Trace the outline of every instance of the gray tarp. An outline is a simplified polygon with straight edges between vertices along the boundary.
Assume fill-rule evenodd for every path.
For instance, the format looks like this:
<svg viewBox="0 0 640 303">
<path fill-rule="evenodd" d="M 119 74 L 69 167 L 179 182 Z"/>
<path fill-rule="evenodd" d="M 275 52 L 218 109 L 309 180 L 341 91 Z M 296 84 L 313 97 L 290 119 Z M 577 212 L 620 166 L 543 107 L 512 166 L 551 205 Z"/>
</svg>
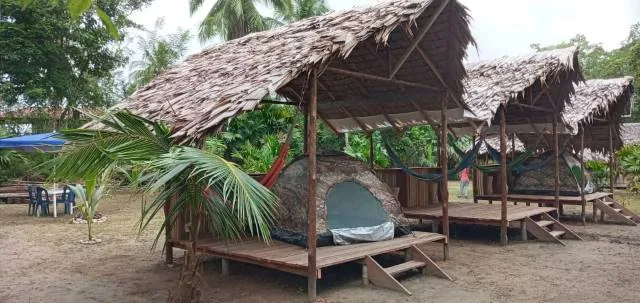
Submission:
<svg viewBox="0 0 640 303">
<path fill-rule="evenodd" d="M 394 239 L 394 224 L 391 222 L 387 222 L 379 225 L 367 227 L 344 228 L 334 229 L 330 229 L 333 236 L 334 243 L 337 245 L 345 245 L 362 242 L 369 242 L 389 240 Z"/>
</svg>

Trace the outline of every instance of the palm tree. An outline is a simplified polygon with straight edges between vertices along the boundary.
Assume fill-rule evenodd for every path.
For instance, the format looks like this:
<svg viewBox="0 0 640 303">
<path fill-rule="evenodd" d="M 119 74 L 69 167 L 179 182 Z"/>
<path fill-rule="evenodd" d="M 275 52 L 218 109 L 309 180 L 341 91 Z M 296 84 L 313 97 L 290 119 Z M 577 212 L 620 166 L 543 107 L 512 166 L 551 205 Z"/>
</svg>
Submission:
<svg viewBox="0 0 640 303">
<path fill-rule="evenodd" d="M 147 84 L 159 74 L 170 67 L 183 57 L 187 49 L 187 44 L 191 38 L 189 31 L 179 31 L 176 33 L 165 36 L 164 37 L 158 34 L 162 29 L 164 19 L 160 18 L 156 22 L 154 30 L 150 32 L 146 38 L 138 37 L 138 48 L 142 50 L 142 59 L 132 62 L 131 67 L 133 69 L 129 82 L 124 93 L 128 96 L 138 88 Z"/>
<path fill-rule="evenodd" d="M 262 31 L 272 28 L 280 24 L 277 20 L 262 16 L 258 11 L 253 0 L 217 0 L 210 9 L 207 15 L 200 25 L 199 36 L 200 40 L 204 42 L 215 36 L 220 36 L 225 40 L 232 40 L 246 35 L 250 33 Z M 276 10 L 290 14 L 292 6 L 291 0 L 263 0 L 262 2 L 268 6 L 275 8 Z M 204 0 L 190 0 L 190 11 L 192 15 L 202 7 Z"/>
<path fill-rule="evenodd" d="M 291 12 L 281 11 L 276 8 L 276 16 L 281 19 L 287 22 L 292 22 L 300 20 L 314 16 L 318 16 L 327 13 L 329 9 L 325 1 L 326 0 L 293 0 Z"/>
<path fill-rule="evenodd" d="M 247 234 L 255 235 L 266 241 L 270 238 L 269 227 L 272 223 L 277 202 L 275 195 L 232 163 L 219 156 L 186 145 L 178 145 L 171 138 L 171 129 L 160 122 L 154 122 L 127 112 L 108 113 L 103 117 L 94 117 L 94 122 L 107 127 L 103 129 L 82 129 L 62 131 L 62 136 L 71 144 L 56 161 L 56 178 L 94 180 L 98 176 L 117 167 L 136 165 L 141 171 L 139 187 L 152 197 L 152 201 L 144 205 L 138 230 L 142 232 L 170 200 L 174 200 L 154 241 L 154 247 L 164 231 L 183 213 L 195 214 L 189 223 L 192 227 L 186 247 L 185 260 L 177 291 L 171 293 L 170 302 L 192 302 L 197 296 L 197 271 L 200 263 L 195 251 L 202 222 L 209 222 L 207 228 L 220 237 L 228 239 L 238 239 Z"/>
</svg>

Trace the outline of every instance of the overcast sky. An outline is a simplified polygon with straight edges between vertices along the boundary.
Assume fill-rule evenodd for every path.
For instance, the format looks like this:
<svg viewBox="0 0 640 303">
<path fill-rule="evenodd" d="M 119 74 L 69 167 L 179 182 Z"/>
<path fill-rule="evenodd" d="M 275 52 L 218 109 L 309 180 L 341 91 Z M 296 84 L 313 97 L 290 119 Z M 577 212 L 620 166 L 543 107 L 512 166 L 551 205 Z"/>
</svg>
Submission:
<svg viewBox="0 0 640 303">
<path fill-rule="evenodd" d="M 470 9 L 472 32 L 478 46 L 477 52 L 474 48 L 469 51 L 468 60 L 489 59 L 506 55 L 515 55 L 531 52 L 529 44 L 538 43 L 543 45 L 554 44 L 572 37 L 579 33 L 585 35 L 589 41 L 603 44 L 606 49 L 617 48 L 627 36 L 631 25 L 640 21 L 640 0 L 610 0 L 606 1 L 580 0 L 458 0 Z M 211 41 L 207 44 L 201 44 L 197 38 L 198 25 L 215 0 L 205 0 L 204 8 L 191 17 L 189 13 L 188 0 L 154 0 L 152 5 L 132 15 L 133 21 L 152 29 L 156 18 L 164 17 L 165 21 L 163 32 L 169 33 L 174 32 L 179 28 L 189 29 L 194 37 L 189 47 L 189 53 L 195 53 L 215 41 Z M 332 10 L 343 10 L 351 7 L 372 4 L 377 0 L 326 0 Z M 264 14 L 272 13 L 268 8 L 259 7 Z"/>
</svg>

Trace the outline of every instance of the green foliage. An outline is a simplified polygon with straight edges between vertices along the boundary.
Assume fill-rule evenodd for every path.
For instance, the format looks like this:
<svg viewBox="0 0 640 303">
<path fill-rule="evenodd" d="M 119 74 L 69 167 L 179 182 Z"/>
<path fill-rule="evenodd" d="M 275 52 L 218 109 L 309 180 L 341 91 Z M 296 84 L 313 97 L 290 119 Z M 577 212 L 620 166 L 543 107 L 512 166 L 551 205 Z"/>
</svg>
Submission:
<svg viewBox="0 0 640 303">
<path fill-rule="evenodd" d="M 76 203 L 78 210 L 82 215 L 83 219 L 87 221 L 88 233 L 88 241 L 93 241 L 92 228 L 94 215 L 96 214 L 98 206 L 102 200 L 106 197 L 106 189 L 104 185 L 97 186 L 98 182 L 95 178 L 90 180 L 85 180 L 86 188 L 81 185 L 74 186 L 72 185 L 68 185 L 70 189 L 75 193 Z"/>
<path fill-rule="evenodd" d="M 617 49 L 606 51 L 600 43 L 590 43 L 584 35 L 577 35 L 569 40 L 555 45 L 545 46 L 544 47 L 539 44 L 532 44 L 531 46 L 534 50 L 539 51 L 562 48 L 570 46 L 577 46 L 580 50 L 579 58 L 584 75 L 587 79 L 608 78 L 627 76 L 633 76 L 636 80 L 640 78 L 640 22 L 632 25 L 627 39 L 621 42 L 621 46 Z M 635 122 L 640 121 L 640 111 L 636 110 L 632 115 L 631 122 Z M 636 94 L 633 101 L 636 109 L 640 107 L 640 97 Z"/>
<path fill-rule="evenodd" d="M 80 129 L 63 131 L 61 136 L 71 144 L 53 163 L 57 166 L 56 177 L 60 179 L 77 179 L 94 180 L 117 167 L 129 167 L 134 164 L 139 170 L 140 187 L 146 192 L 155 196 L 152 202 L 144 207 L 140 224 L 140 231 L 144 230 L 171 197 L 178 197 L 178 202 L 173 204 L 157 236 L 159 237 L 167 226 L 176 219 L 179 214 L 189 211 L 200 214 L 214 225 L 209 226 L 221 236 L 227 236 L 233 239 L 243 235 L 246 227 L 250 233 L 265 239 L 269 238 L 269 227 L 277 199 L 271 192 L 241 170 L 234 164 L 217 155 L 186 146 L 178 145 L 172 141 L 170 129 L 160 122 L 154 122 L 127 112 L 108 113 L 103 117 L 95 117 L 96 122 L 106 125 L 109 130 Z"/>
<path fill-rule="evenodd" d="M 292 22 L 315 16 L 321 15 L 329 12 L 328 6 L 325 0 L 292 0 L 292 8 L 288 11 L 284 11 L 280 9 L 276 9 L 276 17 L 287 22 Z"/>
<path fill-rule="evenodd" d="M 610 171 L 608 163 L 600 161 L 594 160 L 590 160 L 585 163 L 585 168 L 590 170 L 595 183 L 600 187 L 607 185 L 609 182 L 609 171 Z"/>
<path fill-rule="evenodd" d="M 343 151 L 350 156 L 359 160 L 365 163 L 370 163 L 370 142 L 367 135 L 360 133 L 352 133 L 347 136 L 348 142 Z M 381 136 L 379 132 L 374 132 L 373 135 L 374 157 L 374 165 L 377 167 L 389 167 L 390 162 L 383 145 Z"/>
<path fill-rule="evenodd" d="M 630 177 L 630 183 L 627 187 L 629 191 L 636 192 L 640 192 L 640 144 L 634 144 L 630 145 L 626 145 L 618 151 L 616 152 L 616 156 L 620 164 L 620 169 L 622 174 L 626 177 Z"/>
<path fill-rule="evenodd" d="M 132 70 L 130 81 L 125 90 L 125 95 L 130 95 L 139 87 L 146 85 L 158 75 L 170 67 L 183 57 L 187 49 L 187 45 L 191 38 L 189 31 L 179 31 L 176 33 L 165 36 L 160 35 L 164 23 L 163 19 L 157 19 L 154 30 L 148 33 L 148 37 L 138 37 L 137 41 L 138 49 L 142 51 L 142 59 L 131 63 Z"/>
<path fill-rule="evenodd" d="M 225 40 L 232 40 L 246 35 L 250 33 L 262 31 L 272 28 L 280 24 L 277 20 L 262 16 L 255 6 L 254 0 L 218 0 L 213 4 L 204 20 L 200 23 L 199 37 L 201 41 L 206 41 L 216 36 L 218 36 Z M 292 7 L 291 0 L 266 0 L 261 3 L 274 8 L 278 11 L 290 14 Z M 192 15 L 201 8 L 204 2 L 203 0 L 190 0 L 190 10 Z"/>
<path fill-rule="evenodd" d="M 75 1 L 35 1 L 31 4 L 17 0 L 0 0 L 0 76 L 0 98 L 4 106 L 18 105 L 23 106 L 66 108 L 63 114 L 69 114 L 70 107 L 96 107 L 109 105 L 120 98 L 113 89 L 114 79 L 113 72 L 127 61 L 110 32 L 110 28 L 104 26 L 99 19 L 90 14 L 83 14 L 73 17 L 68 10 L 71 6 L 82 10 L 85 5 Z M 118 0 L 114 1 L 98 1 L 102 14 L 110 16 L 114 27 L 121 29 L 134 25 L 127 17 L 133 11 L 151 0 Z M 66 117 L 55 117 L 60 120 Z"/>
</svg>

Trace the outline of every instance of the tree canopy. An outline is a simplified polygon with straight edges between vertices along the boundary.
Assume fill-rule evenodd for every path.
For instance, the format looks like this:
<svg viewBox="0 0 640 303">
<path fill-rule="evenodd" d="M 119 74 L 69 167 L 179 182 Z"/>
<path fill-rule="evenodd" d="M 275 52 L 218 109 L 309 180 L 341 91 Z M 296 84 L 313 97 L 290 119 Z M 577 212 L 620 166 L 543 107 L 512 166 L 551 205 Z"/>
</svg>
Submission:
<svg viewBox="0 0 640 303">
<path fill-rule="evenodd" d="M 70 15 L 66 1 L 38 1 L 26 6 L 19 0 L 0 0 L 0 80 L 0 101 L 3 106 L 27 106 L 65 108 L 86 106 L 90 107 L 108 105 L 117 99 L 113 74 L 116 69 L 124 65 L 127 60 L 118 44 L 118 40 L 110 34 L 110 29 L 90 11 L 75 18 Z M 117 0 L 115 1 L 98 1 L 101 11 L 110 16 L 116 29 L 124 35 L 124 29 L 135 25 L 128 18 L 129 14 L 152 0 Z"/>
</svg>

